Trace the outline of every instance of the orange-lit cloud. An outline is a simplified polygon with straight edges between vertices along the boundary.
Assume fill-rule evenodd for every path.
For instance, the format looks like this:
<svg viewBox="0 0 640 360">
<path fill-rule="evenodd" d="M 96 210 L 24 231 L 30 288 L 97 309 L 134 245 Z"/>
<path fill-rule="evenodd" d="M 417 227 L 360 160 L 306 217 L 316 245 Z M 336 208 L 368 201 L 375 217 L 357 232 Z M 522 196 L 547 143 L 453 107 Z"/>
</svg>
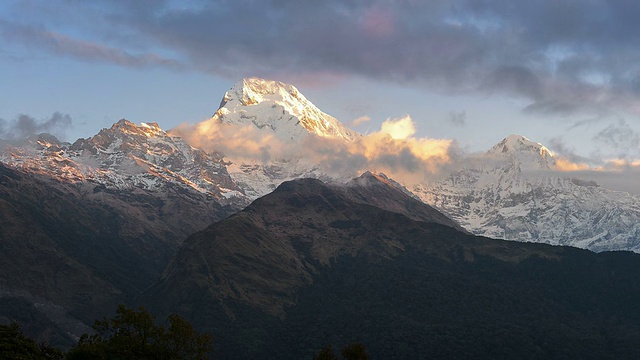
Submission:
<svg viewBox="0 0 640 360">
<path fill-rule="evenodd" d="M 394 139 L 406 139 L 414 135 L 416 132 L 415 124 L 409 115 L 406 115 L 402 117 L 397 119 L 387 119 L 382 125 L 380 132 L 388 134 Z"/>
<path fill-rule="evenodd" d="M 358 126 L 362 124 L 370 121 L 372 119 L 368 116 L 362 116 L 353 120 L 351 123 L 354 126 Z"/>
<path fill-rule="evenodd" d="M 215 151 L 221 153 L 226 157 L 236 159 L 240 161 L 250 160 L 265 163 L 271 160 L 276 160 L 272 156 L 284 153 L 285 144 L 271 134 L 261 131 L 252 125 L 242 126 L 238 126 L 222 123 L 215 121 L 209 120 L 195 125 L 187 124 L 183 124 L 169 131 L 170 134 L 183 137 L 186 142 L 192 146 L 203 149 L 209 152 Z"/>
<path fill-rule="evenodd" d="M 341 139 L 323 138 L 310 134 L 296 142 L 289 142 L 278 139 L 269 132 L 258 129 L 253 124 L 245 126 L 229 125 L 213 120 L 208 120 L 196 125 L 184 124 L 170 131 L 171 134 L 181 136 L 191 145 L 209 151 L 221 152 L 229 160 L 237 162 L 265 163 L 275 160 L 288 161 L 292 159 L 311 162 L 320 166 L 323 171 L 333 175 L 354 176 L 363 171 L 368 170 L 392 174 L 397 181 L 422 181 L 426 177 L 436 172 L 451 161 L 450 156 L 453 141 L 446 139 L 415 138 L 416 128 L 409 114 L 397 119 L 387 119 L 382 125 L 380 130 L 352 141 L 345 141 Z"/>
<path fill-rule="evenodd" d="M 591 165 L 584 163 L 576 163 L 562 157 L 555 157 L 556 166 L 555 169 L 564 172 L 577 172 L 582 171 L 605 172 L 617 172 L 633 170 L 640 171 L 640 159 L 628 160 L 630 159 L 619 159 L 617 158 L 605 160 L 603 164 L 599 165 Z"/>
<path fill-rule="evenodd" d="M 572 171 L 578 171 L 589 170 L 592 168 L 588 164 L 580 163 L 576 163 L 569 160 L 565 158 L 559 157 L 555 157 L 555 161 L 556 165 L 554 169 L 565 172 Z"/>
<path fill-rule="evenodd" d="M 605 164 L 597 168 L 597 170 L 606 171 L 617 171 L 636 170 L 636 171 L 640 170 L 640 159 L 609 159 L 605 161 Z"/>
</svg>

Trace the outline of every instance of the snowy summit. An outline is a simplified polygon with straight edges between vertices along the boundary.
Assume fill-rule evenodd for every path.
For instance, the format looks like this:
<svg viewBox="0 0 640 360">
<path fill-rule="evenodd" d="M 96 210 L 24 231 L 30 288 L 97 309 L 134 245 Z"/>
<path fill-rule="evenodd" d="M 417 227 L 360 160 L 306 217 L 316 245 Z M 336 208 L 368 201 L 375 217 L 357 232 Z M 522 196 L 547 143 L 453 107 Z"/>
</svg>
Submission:
<svg viewBox="0 0 640 360">
<path fill-rule="evenodd" d="M 499 157 L 508 157 L 526 167 L 549 169 L 555 167 L 555 160 L 549 150 L 541 144 L 530 140 L 524 136 L 512 134 L 502 140 L 487 151 L 487 155 Z"/>
<path fill-rule="evenodd" d="M 294 86 L 280 82 L 254 78 L 245 78 L 226 93 L 216 113 L 208 120 L 199 125 L 204 126 L 218 122 L 242 126 L 253 125 L 259 129 L 269 132 L 277 138 L 286 141 L 296 141 L 310 133 L 321 137 L 332 138 L 341 138 L 348 141 L 352 140 L 360 135 L 344 126 L 336 119 L 320 110 L 300 93 Z"/>
</svg>

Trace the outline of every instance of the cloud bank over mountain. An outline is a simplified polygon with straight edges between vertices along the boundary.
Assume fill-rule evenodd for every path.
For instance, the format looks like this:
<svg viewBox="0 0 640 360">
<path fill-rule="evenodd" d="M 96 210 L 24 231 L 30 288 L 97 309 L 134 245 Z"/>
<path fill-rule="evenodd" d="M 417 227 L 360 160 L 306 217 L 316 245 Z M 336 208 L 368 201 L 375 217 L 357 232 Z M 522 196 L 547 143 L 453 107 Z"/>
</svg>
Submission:
<svg viewBox="0 0 640 360">
<path fill-rule="evenodd" d="M 637 16 L 640 12 L 640 5 L 633 2 L 561 2 L 546 0 L 523 4 L 503 0 L 473 1 L 330 1 L 309 2 L 268 0 L 258 3 L 244 0 L 201 2 L 145 1 L 145 2 L 102 1 L 57 3 L 36 2 L 25 12 L 26 3 L 13 6 L 20 19 L 0 18 L 0 35 L 7 41 L 90 62 L 105 62 L 127 67 L 156 67 L 193 70 L 235 78 L 250 74 L 273 77 L 298 75 L 311 79 L 315 73 L 319 80 L 328 76 L 360 76 L 393 82 L 415 84 L 451 93 L 505 94 L 526 100 L 525 111 L 542 114 L 566 114 L 584 111 L 602 114 L 621 111 L 636 115 L 640 112 L 640 49 L 636 46 L 640 32 Z M 91 29 L 78 36 L 75 29 Z"/>
<path fill-rule="evenodd" d="M 171 130 L 171 133 L 182 137 L 193 146 L 210 151 L 217 151 L 232 159 L 266 164 L 272 161 L 287 161 L 291 159 L 302 159 L 320 165 L 323 170 L 333 174 L 358 173 L 369 170 L 392 173 L 400 179 L 422 181 L 433 176 L 451 163 L 459 151 L 453 141 L 448 139 L 415 138 L 415 124 L 409 115 L 395 119 L 387 119 L 380 130 L 349 141 L 323 137 L 312 134 L 303 138 L 301 142 L 287 142 L 262 131 L 253 125 L 240 126 L 214 122 L 207 122 L 205 126 L 185 124 Z"/>
<path fill-rule="evenodd" d="M 11 140 L 22 140 L 31 135 L 38 134 L 44 132 L 51 133 L 59 136 L 64 134 L 66 129 L 72 126 L 72 119 L 70 115 L 56 112 L 50 116 L 52 117 L 38 120 L 31 116 L 24 114 L 20 114 L 14 119 L 9 121 L 0 118 L 0 139 Z"/>
</svg>

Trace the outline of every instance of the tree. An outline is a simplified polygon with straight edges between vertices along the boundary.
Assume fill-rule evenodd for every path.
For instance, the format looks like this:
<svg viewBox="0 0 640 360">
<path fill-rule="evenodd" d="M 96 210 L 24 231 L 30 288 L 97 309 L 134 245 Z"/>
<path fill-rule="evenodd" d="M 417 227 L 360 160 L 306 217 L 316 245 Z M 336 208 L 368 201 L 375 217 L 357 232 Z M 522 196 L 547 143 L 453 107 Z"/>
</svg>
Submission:
<svg viewBox="0 0 640 360">
<path fill-rule="evenodd" d="M 172 313 L 169 317 L 170 324 L 168 331 L 164 338 L 165 341 L 164 348 L 170 356 L 169 359 L 206 359 L 208 353 L 212 351 L 213 345 L 213 339 L 210 335 L 206 334 L 199 335 L 188 321 Z"/>
<path fill-rule="evenodd" d="M 36 341 L 26 336 L 22 331 L 21 327 L 18 323 L 14 322 L 7 325 L 0 325 L 0 359 L 23 359 L 46 360 L 58 360 L 63 358 L 63 352 L 58 349 L 53 348 L 43 343 L 38 344 Z"/>
<path fill-rule="evenodd" d="M 338 360 L 338 359 L 330 345 L 325 345 L 327 346 L 323 347 L 317 355 L 314 355 L 313 360 Z"/>
<path fill-rule="evenodd" d="M 368 360 L 369 356 L 363 344 L 359 342 L 355 342 L 344 347 L 341 352 L 342 355 L 345 360 Z M 313 356 L 313 360 L 338 360 L 338 358 L 330 345 L 327 345 L 322 348 L 318 354 Z"/>
<path fill-rule="evenodd" d="M 93 335 L 83 334 L 78 344 L 67 354 L 67 359 L 73 360 L 94 359 L 152 359 L 167 360 L 190 359 L 207 359 L 207 354 L 213 350 L 213 338 L 207 334 L 200 334 L 195 331 L 189 322 L 174 314 L 169 316 L 169 328 L 155 324 L 154 316 L 142 307 L 137 310 L 127 308 L 123 305 L 119 305 L 114 318 L 94 322 L 93 328 L 97 333 Z"/>
<path fill-rule="evenodd" d="M 363 344 L 359 342 L 355 342 L 344 347 L 341 352 L 342 356 L 347 360 L 368 360 L 369 356 Z"/>
</svg>

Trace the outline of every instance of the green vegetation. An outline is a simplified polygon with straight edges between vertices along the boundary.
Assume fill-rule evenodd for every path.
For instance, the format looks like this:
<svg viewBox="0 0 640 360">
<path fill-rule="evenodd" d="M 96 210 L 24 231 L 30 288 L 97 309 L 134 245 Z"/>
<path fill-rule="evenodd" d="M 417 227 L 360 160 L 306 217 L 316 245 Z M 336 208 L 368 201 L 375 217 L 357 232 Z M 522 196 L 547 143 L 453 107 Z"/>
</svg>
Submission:
<svg viewBox="0 0 640 360">
<path fill-rule="evenodd" d="M 84 334 L 76 345 L 65 355 L 67 360 L 92 360 L 96 359 L 123 360 L 133 359 L 176 360 L 184 359 L 195 360 L 203 360 L 208 358 L 213 349 L 213 338 L 207 334 L 200 334 L 194 330 L 189 322 L 174 314 L 168 317 L 168 327 L 156 324 L 153 315 L 142 307 L 137 310 L 127 308 L 123 305 L 119 305 L 114 318 L 96 321 L 93 327 L 95 334 Z M 18 322 L 7 325 L 0 325 L 0 360 L 56 360 L 63 359 L 64 355 L 62 351 L 51 347 L 46 344 L 40 344 L 24 334 Z"/>
<path fill-rule="evenodd" d="M 363 344 L 359 342 L 355 342 L 344 347 L 341 352 L 342 356 L 347 360 L 368 360 L 369 356 Z"/>
<path fill-rule="evenodd" d="M 0 359 L 5 360 L 15 359 L 34 360 L 53 360 L 62 359 L 63 355 L 62 351 L 51 347 L 46 344 L 40 344 L 28 337 L 23 333 L 20 325 L 16 322 L 6 325 L 0 325 Z"/>
<path fill-rule="evenodd" d="M 213 350 L 213 338 L 207 334 L 200 334 L 195 331 L 189 322 L 174 314 L 169 316 L 169 326 L 157 325 L 152 314 L 142 307 L 138 310 L 130 309 L 120 305 L 114 318 L 95 322 L 93 327 L 97 334 L 83 335 L 77 345 L 68 352 L 67 359 L 71 360 L 92 359 L 156 359 L 160 360 L 195 359 L 208 359 L 207 355 Z"/>
<path fill-rule="evenodd" d="M 369 356 L 363 344 L 359 342 L 355 342 L 344 347 L 341 352 L 342 355 L 345 360 L 368 360 Z M 335 354 L 331 346 L 327 345 L 328 346 L 323 347 L 318 354 L 313 356 L 313 360 L 339 360 Z"/>
<path fill-rule="evenodd" d="M 139 359 L 178 360 L 182 359 L 197 360 L 209 359 L 213 348 L 213 339 L 210 335 L 197 333 L 189 322 L 174 314 L 168 317 L 169 326 L 157 325 L 154 316 L 142 307 L 137 310 L 128 308 L 123 305 L 119 305 L 114 318 L 95 321 L 93 328 L 96 332 L 94 335 L 84 334 L 76 345 L 65 355 L 61 350 L 39 343 L 24 334 L 19 324 L 14 322 L 8 325 L 0 325 L 0 360 L 60 360 L 64 358 L 68 360 L 88 360 L 101 359 L 118 360 Z M 368 360 L 369 356 L 363 344 L 358 341 L 345 346 L 341 351 L 344 360 Z M 339 360 L 331 346 L 324 346 L 312 360 Z"/>
<path fill-rule="evenodd" d="M 338 360 L 338 359 L 334 352 L 332 347 L 329 344 L 321 349 L 319 353 L 313 356 L 313 360 Z"/>
</svg>

